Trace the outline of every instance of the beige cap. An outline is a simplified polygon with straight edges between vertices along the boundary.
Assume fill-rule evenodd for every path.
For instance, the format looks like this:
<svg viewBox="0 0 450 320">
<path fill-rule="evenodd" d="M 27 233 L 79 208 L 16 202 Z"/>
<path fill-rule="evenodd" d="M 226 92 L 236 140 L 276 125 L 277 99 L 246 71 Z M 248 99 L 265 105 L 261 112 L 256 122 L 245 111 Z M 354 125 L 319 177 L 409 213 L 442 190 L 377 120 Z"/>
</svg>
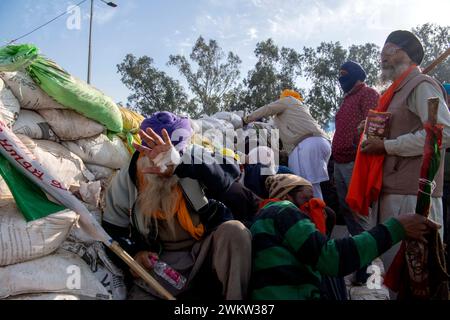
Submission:
<svg viewBox="0 0 450 320">
<path fill-rule="evenodd" d="M 287 194 L 293 189 L 298 186 L 308 186 L 312 187 L 312 184 L 307 180 L 299 176 L 292 174 L 278 174 L 273 176 L 269 176 L 266 180 L 265 185 L 269 193 L 269 197 L 273 199 L 274 198 L 281 198 Z"/>
</svg>

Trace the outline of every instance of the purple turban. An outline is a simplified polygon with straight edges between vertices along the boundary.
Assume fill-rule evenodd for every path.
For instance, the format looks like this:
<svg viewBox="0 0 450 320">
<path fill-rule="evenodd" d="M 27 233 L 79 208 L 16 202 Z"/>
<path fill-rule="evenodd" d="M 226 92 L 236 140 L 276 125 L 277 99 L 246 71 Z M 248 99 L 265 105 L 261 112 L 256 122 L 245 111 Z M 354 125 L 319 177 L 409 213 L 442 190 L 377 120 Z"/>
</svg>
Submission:
<svg viewBox="0 0 450 320">
<path fill-rule="evenodd" d="M 183 151 L 188 143 L 190 138 L 193 134 L 189 119 L 188 117 L 180 117 L 172 113 L 164 111 L 165 112 L 158 112 L 154 113 L 151 117 L 145 119 L 142 123 L 140 128 L 144 131 L 148 128 L 152 128 L 153 131 L 162 137 L 162 129 L 166 129 L 173 144 L 178 151 Z M 146 145 L 144 141 L 143 140 L 143 145 Z"/>
</svg>

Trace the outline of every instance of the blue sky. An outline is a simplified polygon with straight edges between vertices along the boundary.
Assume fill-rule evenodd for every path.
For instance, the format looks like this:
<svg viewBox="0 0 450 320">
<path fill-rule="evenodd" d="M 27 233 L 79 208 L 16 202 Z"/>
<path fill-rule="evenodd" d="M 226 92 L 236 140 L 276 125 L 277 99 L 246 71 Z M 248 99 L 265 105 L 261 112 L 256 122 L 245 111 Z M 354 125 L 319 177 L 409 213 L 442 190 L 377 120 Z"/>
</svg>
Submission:
<svg viewBox="0 0 450 320">
<path fill-rule="evenodd" d="M 381 46 L 389 33 L 396 29 L 408 29 L 427 22 L 449 26 L 450 0 L 382 0 L 378 1 L 360 0 L 319 0 L 313 1 L 295 0 L 115 0 L 117 8 L 107 6 L 99 0 L 95 0 L 94 19 L 92 84 L 116 100 L 125 102 L 129 92 L 121 82 L 116 67 L 129 52 L 138 56 L 147 55 L 153 58 L 157 67 L 175 78 L 180 78 L 175 68 L 166 66 L 170 54 L 188 54 L 198 36 L 215 39 L 224 50 L 236 52 L 243 62 L 241 75 L 245 76 L 255 62 L 253 51 L 257 42 L 272 37 L 277 44 L 301 50 L 304 46 L 317 46 L 322 41 L 339 41 L 345 45 L 373 42 Z M 37 45 L 41 51 L 75 76 L 86 80 L 89 15 L 89 0 L 81 5 L 81 28 L 73 30 L 67 28 L 67 17 L 63 17 L 20 41 Z M 54 17 L 81 0 L 0 0 L 0 46 Z"/>
</svg>

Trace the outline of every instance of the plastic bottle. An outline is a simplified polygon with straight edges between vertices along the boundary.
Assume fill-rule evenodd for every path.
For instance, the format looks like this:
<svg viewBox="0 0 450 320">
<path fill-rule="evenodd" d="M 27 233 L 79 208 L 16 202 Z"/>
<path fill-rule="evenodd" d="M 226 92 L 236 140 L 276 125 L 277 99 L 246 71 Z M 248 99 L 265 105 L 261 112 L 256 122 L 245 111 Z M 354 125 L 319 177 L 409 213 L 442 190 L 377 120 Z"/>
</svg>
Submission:
<svg viewBox="0 0 450 320">
<path fill-rule="evenodd" d="M 154 256 L 150 254 L 149 259 L 155 273 L 164 279 L 177 289 L 181 289 L 185 286 L 186 282 L 186 278 L 178 272 L 165 263 L 159 260 Z"/>
</svg>

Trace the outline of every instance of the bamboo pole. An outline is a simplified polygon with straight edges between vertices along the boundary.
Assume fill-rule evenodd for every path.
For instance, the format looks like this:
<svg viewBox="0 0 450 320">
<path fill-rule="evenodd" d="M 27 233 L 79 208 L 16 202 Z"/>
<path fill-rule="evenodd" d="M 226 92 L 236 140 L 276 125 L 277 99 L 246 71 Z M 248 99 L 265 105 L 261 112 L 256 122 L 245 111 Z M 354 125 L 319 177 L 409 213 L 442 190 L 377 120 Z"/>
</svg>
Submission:
<svg viewBox="0 0 450 320">
<path fill-rule="evenodd" d="M 169 300 L 175 300 L 175 298 L 162 286 L 140 265 L 123 249 L 122 249 L 118 243 L 114 241 L 109 247 L 114 253 L 118 256 L 135 272 L 148 284 L 166 299 Z"/>
<path fill-rule="evenodd" d="M 438 57 L 429 65 L 422 70 L 422 74 L 426 74 L 432 71 L 436 66 L 444 61 L 450 54 L 450 46 L 447 50 Z"/>
<path fill-rule="evenodd" d="M 437 97 L 432 97 L 428 98 L 428 121 L 432 126 L 436 125 L 437 121 L 437 116 L 439 104 L 439 98 Z"/>
<path fill-rule="evenodd" d="M 82 203 L 68 190 L 62 187 L 64 185 L 45 170 L 37 160 L 32 158 L 32 153 L 21 141 L 5 123 L 0 118 L 0 139 L 2 142 L 0 149 L 0 154 L 4 156 L 16 169 L 64 206 L 79 214 L 79 224 L 83 231 L 93 239 L 102 242 L 116 254 L 134 271 L 159 294 L 163 297 L 170 300 L 176 299 L 164 288 L 141 266 L 111 238 Z"/>
</svg>

